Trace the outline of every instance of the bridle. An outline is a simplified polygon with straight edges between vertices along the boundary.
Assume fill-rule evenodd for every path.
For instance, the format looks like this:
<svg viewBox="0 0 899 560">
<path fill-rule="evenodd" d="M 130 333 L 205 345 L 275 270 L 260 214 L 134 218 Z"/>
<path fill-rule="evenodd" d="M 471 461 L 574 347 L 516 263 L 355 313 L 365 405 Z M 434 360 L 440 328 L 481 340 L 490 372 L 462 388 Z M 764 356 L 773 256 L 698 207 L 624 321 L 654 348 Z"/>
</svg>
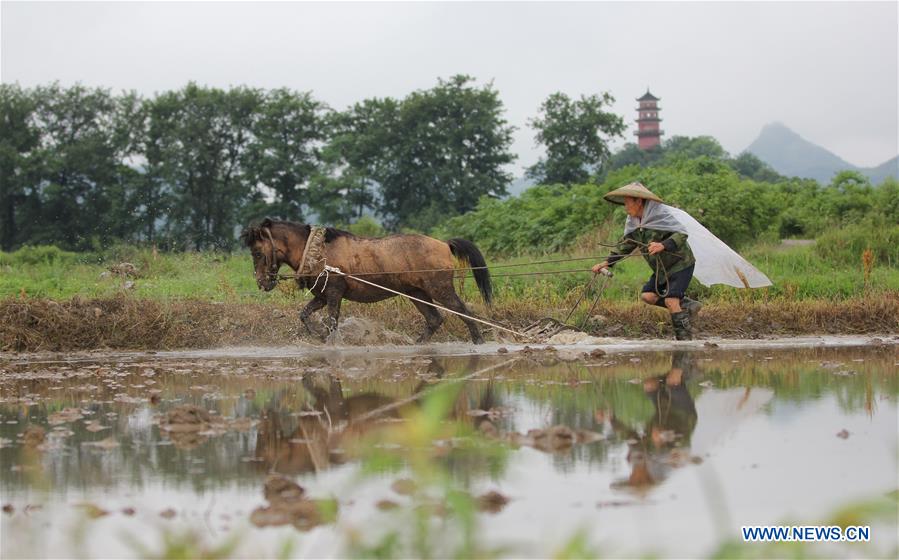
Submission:
<svg viewBox="0 0 899 560">
<path fill-rule="evenodd" d="M 275 278 L 277 284 L 278 279 L 278 264 L 275 244 L 270 229 L 266 227 L 262 229 L 266 234 L 270 243 L 270 254 L 264 254 L 266 261 L 266 268 L 268 269 L 267 276 L 270 278 Z"/>
</svg>

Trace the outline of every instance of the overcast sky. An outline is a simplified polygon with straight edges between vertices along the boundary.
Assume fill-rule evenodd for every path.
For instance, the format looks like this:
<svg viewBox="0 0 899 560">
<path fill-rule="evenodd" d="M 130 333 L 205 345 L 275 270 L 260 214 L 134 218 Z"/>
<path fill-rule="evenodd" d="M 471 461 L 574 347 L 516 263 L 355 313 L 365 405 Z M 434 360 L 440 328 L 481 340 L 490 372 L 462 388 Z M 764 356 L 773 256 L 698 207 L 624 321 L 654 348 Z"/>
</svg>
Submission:
<svg viewBox="0 0 899 560">
<path fill-rule="evenodd" d="M 649 88 L 659 98 L 666 136 L 707 134 L 716 137 L 731 154 L 744 150 L 767 122 L 778 121 L 856 165 L 873 166 L 897 155 L 897 27 L 897 2 L 863 3 L 403 3 L 62 3 L 2 2 L 1 80 L 31 86 L 57 81 L 139 91 L 146 94 L 183 87 L 188 81 L 223 87 L 232 85 L 309 90 L 336 110 L 373 95 L 401 97 L 416 89 L 432 88 L 438 78 L 464 73 L 495 85 L 507 110 L 506 119 L 517 128 L 513 150 L 519 156 L 515 170 L 534 163 L 540 154 L 527 123 L 547 95 L 558 90 L 573 96 L 609 91 L 617 100 L 613 110 L 627 118 L 631 142 L 636 99 Z"/>
</svg>

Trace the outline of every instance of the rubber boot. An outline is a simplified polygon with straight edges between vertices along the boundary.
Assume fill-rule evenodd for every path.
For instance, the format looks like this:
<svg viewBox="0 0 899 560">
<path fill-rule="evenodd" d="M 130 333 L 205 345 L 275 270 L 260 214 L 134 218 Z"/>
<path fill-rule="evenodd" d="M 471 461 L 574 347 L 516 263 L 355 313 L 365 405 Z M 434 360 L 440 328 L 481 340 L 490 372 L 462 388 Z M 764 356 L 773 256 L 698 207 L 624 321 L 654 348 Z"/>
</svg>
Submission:
<svg viewBox="0 0 899 560">
<path fill-rule="evenodd" d="M 690 316 L 689 311 L 682 311 L 670 314 L 675 334 L 677 340 L 692 340 L 692 328 L 690 322 Z"/>
<path fill-rule="evenodd" d="M 684 296 L 681 300 L 681 305 L 682 309 L 688 311 L 690 314 L 690 318 L 694 320 L 703 306 L 704 305 L 700 302 Z M 654 305 L 663 308 L 667 309 L 664 299 L 660 297 Z"/>
<path fill-rule="evenodd" d="M 691 299 L 687 297 L 683 297 L 681 301 L 681 308 L 689 312 L 690 318 L 694 322 L 699 312 L 703 306 L 701 302 Z"/>
</svg>

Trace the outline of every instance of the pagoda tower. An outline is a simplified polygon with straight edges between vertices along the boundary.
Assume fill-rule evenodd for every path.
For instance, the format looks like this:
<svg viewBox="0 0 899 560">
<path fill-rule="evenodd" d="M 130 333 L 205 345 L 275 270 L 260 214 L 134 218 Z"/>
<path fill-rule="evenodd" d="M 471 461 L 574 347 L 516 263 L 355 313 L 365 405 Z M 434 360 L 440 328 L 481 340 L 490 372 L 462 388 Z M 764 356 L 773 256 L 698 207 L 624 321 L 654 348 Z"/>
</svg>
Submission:
<svg viewBox="0 0 899 560">
<path fill-rule="evenodd" d="M 639 129 L 634 133 L 638 138 L 638 145 L 640 149 L 647 150 L 659 145 L 661 142 L 660 136 L 664 133 L 660 128 L 661 119 L 658 116 L 660 109 L 656 103 L 661 99 L 652 95 L 647 88 L 647 92 L 641 97 L 636 100 L 639 102 L 637 123 Z"/>
</svg>

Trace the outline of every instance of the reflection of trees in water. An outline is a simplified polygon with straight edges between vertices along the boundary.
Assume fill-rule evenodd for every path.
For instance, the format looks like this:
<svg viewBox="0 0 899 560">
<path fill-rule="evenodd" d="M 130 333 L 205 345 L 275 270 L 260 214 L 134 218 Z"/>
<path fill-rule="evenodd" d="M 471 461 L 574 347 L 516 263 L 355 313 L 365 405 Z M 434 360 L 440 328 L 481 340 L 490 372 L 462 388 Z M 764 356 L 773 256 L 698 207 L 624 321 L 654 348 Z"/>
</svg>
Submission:
<svg viewBox="0 0 899 560">
<path fill-rule="evenodd" d="M 69 489 L 114 488 L 124 485 L 139 490 L 160 479 L 177 486 L 188 485 L 197 492 L 231 483 L 253 472 L 250 465 L 240 461 L 241 457 L 252 456 L 252 433 L 230 432 L 210 438 L 195 449 L 187 450 L 178 449 L 159 433 L 157 428 L 146 421 L 153 410 L 148 406 L 132 407 L 128 410 L 102 403 L 89 418 L 96 418 L 109 429 L 91 433 L 82 420 L 60 425 L 65 429 L 73 431 L 73 435 L 60 439 L 61 448 L 40 451 L 20 445 L 4 449 L 0 456 L 0 487 L 6 490 L 28 487 L 50 486 L 63 493 Z M 99 449 L 81 444 L 110 437 L 120 444 L 112 449 Z M 31 424 L 47 426 L 47 413 L 46 409 L 29 414 Z M 18 425 L 21 431 L 29 422 L 23 417 Z M 111 419 L 105 415 L 109 412 L 117 412 L 116 418 Z M 47 427 L 48 440 L 52 439 L 52 426 Z M 22 470 L 12 470 L 17 465 Z"/>
<path fill-rule="evenodd" d="M 108 374 L 71 366 L 64 375 L 52 366 L 34 366 L 38 375 L 28 380 L 8 366 L 0 374 L 0 437 L 14 441 L 30 423 L 48 427 L 48 416 L 68 406 L 93 411 L 85 419 L 98 421 L 111 429 L 90 433 L 82 420 L 61 425 L 76 433 L 62 440 L 61 450 L 38 452 L 16 443 L 0 451 L 0 488 L 6 490 L 52 484 L 59 492 L 67 488 L 112 487 L 123 483 L 139 489 L 159 478 L 176 485 L 189 485 L 197 491 L 235 483 L 256 485 L 264 465 L 245 460 L 259 457 L 260 436 L 266 429 L 264 423 L 246 433 L 232 431 L 212 437 L 189 451 L 158 443 L 165 440 L 149 419 L 156 413 L 187 402 L 217 411 L 222 416 L 261 417 L 265 411 L 277 418 L 278 425 L 267 429 L 283 438 L 295 433 L 308 419 L 307 432 L 317 416 L 295 416 L 299 411 L 327 408 L 334 422 L 352 418 L 397 399 L 404 399 L 440 380 L 461 377 L 497 360 L 494 356 L 461 358 L 341 359 L 337 370 L 330 357 L 300 360 L 164 362 L 104 366 Z M 550 366 L 525 362 L 465 383 L 452 410 L 456 420 L 477 429 L 486 420 L 467 411 L 504 407 L 523 399 L 547 414 L 539 419 L 546 426 L 557 424 L 609 433 L 605 424 L 596 420 L 596 411 L 614 411 L 616 419 L 641 433 L 656 409 L 641 385 L 628 382 L 649 372 L 664 371 L 670 354 L 641 355 L 641 363 L 630 363 L 626 356 L 610 357 L 607 367 L 587 367 L 581 362 L 560 362 Z M 789 352 L 723 353 L 703 365 L 703 378 L 718 387 L 769 387 L 776 399 L 800 403 L 829 396 L 846 412 L 868 411 L 875 414 L 878 398 L 899 396 L 899 376 L 894 375 L 895 348 L 853 350 L 813 349 Z M 487 454 L 453 452 L 440 460 L 459 479 L 500 472 L 505 464 Z M 566 471 L 578 463 L 606 463 L 620 439 L 580 445 L 552 457 L 558 468 Z M 82 446 L 80 442 L 100 440 L 112 436 L 121 446 L 103 451 Z M 501 432 L 520 431 L 514 416 L 490 419 Z M 685 386 L 696 399 L 705 391 L 696 378 L 685 381 Z M 160 406 L 148 405 L 149 389 L 160 390 Z M 13 401 L 31 394 L 37 403 L 30 406 Z M 325 445 L 329 461 L 339 444 Z M 316 371 L 315 387 L 304 383 Z M 141 374 L 149 367 L 156 371 L 151 377 Z M 12 470 L 22 464 L 26 470 Z"/>
</svg>

